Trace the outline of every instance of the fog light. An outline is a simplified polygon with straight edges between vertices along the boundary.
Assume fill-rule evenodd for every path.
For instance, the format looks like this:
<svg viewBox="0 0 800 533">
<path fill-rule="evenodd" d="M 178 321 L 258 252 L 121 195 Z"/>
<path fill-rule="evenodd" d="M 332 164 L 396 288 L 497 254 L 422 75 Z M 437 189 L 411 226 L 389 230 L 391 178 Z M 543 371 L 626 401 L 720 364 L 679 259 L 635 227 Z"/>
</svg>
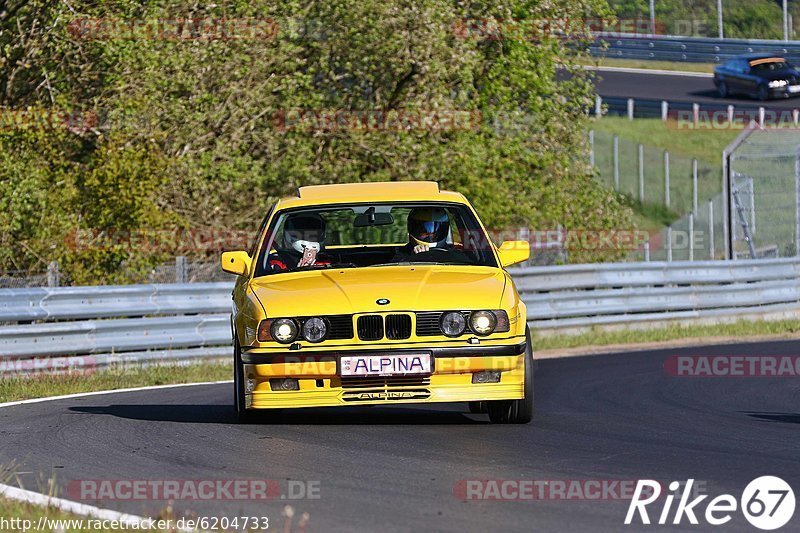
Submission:
<svg viewBox="0 0 800 533">
<path fill-rule="evenodd" d="M 255 389 L 257 384 L 256 380 L 252 379 L 247 379 L 246 382 L 246 388 L 245 388 L 247 393 L 252 393 Z"/>
<path fill-rule="evenodd" d="M 276 379 L 269 379 L 270 386 L 272 391 L 294 391 L 299 390 L 299 380 L 292 378 L 280 378 Z"/>
<path fill-rule="evenodd" d="M 483 371 L 481 372 L 473 373 L 472 378 L 472 384 L 491 383 L 496 383 L 500 382 L 501 375 L 501 371 Z"/>
</svg>

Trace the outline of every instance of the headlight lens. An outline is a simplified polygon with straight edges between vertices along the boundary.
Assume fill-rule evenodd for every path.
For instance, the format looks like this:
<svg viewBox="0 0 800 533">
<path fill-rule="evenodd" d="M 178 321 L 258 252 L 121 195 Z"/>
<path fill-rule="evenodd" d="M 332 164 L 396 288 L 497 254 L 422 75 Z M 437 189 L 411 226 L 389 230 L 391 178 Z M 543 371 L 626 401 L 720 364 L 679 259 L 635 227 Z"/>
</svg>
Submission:
<svg viewBox="0 0 800 533">
<path fill-rule="evenodd" d="M 315 317 L 306 320 L 303 324 L 302 329 L 302 334 L 304 339 L 312 343 L 321 342 L 327 336 L 327 326 L 325 322 L 322 318 Z"/>
<path fill-rule="evenodd" d="M 775 80 L 769 82 L 768 85 L 770 88 L 774 88 L 786 86 L 789 83 L 785 80 Z"/>
<path fill-rule="evenodd" d="M 463 334 L 466 328 L 466 320 L 463 314 L 459 312 L 447 312 L 442 317 L 440 326 L 442 331 L 446 336 L 455 337 Z"/>
<path fill-rule="evenodd" d="M 485 336 L 491 334 L 494 330 L 497 324 L 497 319 L 494 313 L 490 311 L 475 311 L 470 316 L 470 327 L 474 333 L 480 336 Z"/>
<path fill-rule="evenodd" d="M 270 332 L 273 339 L 281 343 L 289 344 L 296 339 L 298 332 L 298 327 L 294 320 L 286 318 L 281 318 L 273 321 L 270 328 Z"/>
</svg>

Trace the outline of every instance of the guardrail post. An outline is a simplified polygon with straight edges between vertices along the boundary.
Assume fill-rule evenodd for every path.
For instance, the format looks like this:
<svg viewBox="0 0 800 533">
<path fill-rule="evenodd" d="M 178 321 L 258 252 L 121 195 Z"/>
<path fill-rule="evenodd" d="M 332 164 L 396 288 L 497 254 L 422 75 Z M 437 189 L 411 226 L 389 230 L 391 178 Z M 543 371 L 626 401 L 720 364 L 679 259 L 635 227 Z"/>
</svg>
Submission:
<svg viewBox="0 0 800 533">
<path fill-rule="evenodd" d="M 795 215 L 796 219 L 795 224 L 795 255 L 800 257 L 800 146 L 797 147 L 795 166 Z"/>
<path fill-rule="evenodd" d="M 634 99 L 632 98 L 628 98 L 627 101 L 627 112 L 628 118 L 631 122 L 632 121 L 634 117 Z"/>
<path fill-rule="evenodd" d="M 696 127 L 699 121 L 699 104 L 695 103 L 692 104 L 693 119 L 693 123 Z"/>
<path fill-rule="evenodd" d="M 713 261 L 715 253 L 714 244 L 714 216 L 713 201 L 709 199 L 708 203 L 709 223 L 708 222 L 709 245 L 709 258 Z"/>
<path fill-rule="evenodd" d="M 664 176 L 665 198 L 665 206 L 668 210 L 670 207 L 670 186 L 669 163 L 669 152 L 665 150 L 664 153 Z"/>
<path fill-rule="evenodd" d="M 647 242 L 644 242 L 644 261 L 649 262 L 650 260 L 650 248 L 649 241 L 645 241 Z"/>
<path fill-rule="evenodd" d="M 796 109 L 793 109 L 792 113 L 793 119 L 793 124 L 796 128 L 797 127 L 799 122 L 800 122 L 800 110 Z"/>
<path fill-rule="evenodd" d="M 663 122 L 667 122 L 668 119 L 668 115 L 669 105 L 667 101 L 662 100 L 661 105 L 661 117 Z"/>
<path fill-rule="evenodd" d="M 670 262 L 673 260 L 672 253 L 672 230 L 671 226 L 668 226 L 666 232 L 667 237 L 666 248 L 667 261 Z"/>
<path fill-rule="evenodd" d="M 186 283 L 188 278 L 188 268 L 186 258 L 185 256 L 176 256 L 175 273 L 175 283 Z"/>
<path fill-rule="evenodd" d="M 614 190 L 618 191 L 619 189 L 619 139 L 617 134 L 613 134 L 613 182 Z"/>
<path fill-rule="evenodd" d="M 644 201 L 644 149 L 643 144 L 639 143 L 638 146 L 638 188 L 639 200 L 642 204 Z"/>
<path fill-rule="evenodd" d="M 688 219 L 689 227 L 689 261 L 694 261 L 694 212 L 689 214 L 689 221 Z"/>
<path fill-rule="evenodd" d="M 764 127 L 765 119 L 765 108 L 761 105 L 758 110 L 759 116 L 759 125 L 762 129 Z"/>
<path fill-rule="evenodd" d="M 733 126 L 734 119 L 735 109 L 733 105 L 728 105 L 727 107 L 728 117 L 729 127 Z"/>
<path fill-rule="evenodd" d="M 589 130 L 589 149 L 590 147 L 589 156 L 590 164 L 593 168 L 595 166 L 595 162 L 594 139 L 594 130 Z"/>
<path fill-rule="evenodd" d="M 60 286 L 60 274 L 58 264 L 57 262 L 49 262 L 47 268 L 47 287 L 56 287 Z"/>
<path fill-rule="evenodd" d="M 698 193 L 697 189 L 698 171 L 698 164 L 697 159 L 693 159 L 692 162 L 692 212 L 695 213 L 698 211 Z"/>
<path fill-rule="evenodd" d="M 599 119 L 602 115 L 602 97 L 598 95 L 597 95 L 595 99 L 595 116 Z"/>
</svg>

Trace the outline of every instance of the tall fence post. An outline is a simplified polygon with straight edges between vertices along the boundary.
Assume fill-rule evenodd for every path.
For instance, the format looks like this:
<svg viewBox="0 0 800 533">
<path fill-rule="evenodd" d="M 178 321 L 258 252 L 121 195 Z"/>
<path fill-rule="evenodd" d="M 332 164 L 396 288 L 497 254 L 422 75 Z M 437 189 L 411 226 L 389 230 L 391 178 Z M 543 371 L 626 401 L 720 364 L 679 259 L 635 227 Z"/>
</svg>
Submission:
<svg viewBox="0 0 800 533">
<path fill-rule="evenodd" d="M 590 164 L 593 168 L 595 165 L 595 149 L 594 134 L 594 130 L 589 130 L 589 141 L 590 153 L 589 151 Z"/>
<path fill-rule="evenodd" d="M 60 287 L 60 274 L 59 267 L 57 262 L 49 262 L 47 268 L 47 287 Z"/>
<path fill-rule="evenodd" d="M 188 268 L 186 258 L 185 256 L 176 256 L 175 273 L 175 283 L 186 283 L 188 278 Z"/>
<path fill-rule="evenodd" d="M 689 222 L 689 261 L 693 261 L 694 259 L 694 212 L 689 214 L 688 224 Z"/>
<path fill-rule="evenodd" d="M 697 159 L 693 159 L 692 162 L 692 212 L 697 214 L 698 208 L 698 163 Z"/>
<path fill-rule="evenodd" d="M 715 254 L 714 231 L 714 217 L 713 200 L 709 200 L 708 202 L 709 224 L 708 222 L 709 244 L 709 258 L 713 261 Z"/>
<path fill-rule="evenodd" d="M 669 152 L 665 150 L 664 153 L 664 176 L 665 206 L 668 210 L 670 207 L 670 185 L 669 162 Z"/>
<path fill-rule="evenodd" d="M 644 149 L 643 144 L 639 143 L 638 146 L 638 194 L 640 203 L 644 203 Z"/>
<path fill-rule="evenodd" d="M 666 250 L 667 261 L 670 262 L 673 260 L 672 247 L 672 230 L 671 226 L 668 226 L 666 232 L 667 237 Z"/>
<path fill-rule="evenodd" d="M 617 191 L 619 190 L 619 139 L 617 134 L 613 134 L 613 180 L 614 190 Z"/>
</svg>

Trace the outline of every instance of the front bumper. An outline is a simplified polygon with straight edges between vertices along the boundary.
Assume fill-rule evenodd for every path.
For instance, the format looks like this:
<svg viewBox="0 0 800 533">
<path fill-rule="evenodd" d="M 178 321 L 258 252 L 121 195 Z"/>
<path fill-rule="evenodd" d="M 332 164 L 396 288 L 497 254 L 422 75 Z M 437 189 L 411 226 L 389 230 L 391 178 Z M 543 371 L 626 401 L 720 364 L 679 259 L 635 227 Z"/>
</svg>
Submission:
<svg viewBox="0 0 800 533">
<path fill-rule="evenodd" d="M 334 350 L 316 350 L 305 353 L 283 351 L 270 353 L 260 350 L 243 351 L 244 376 L 252 390 L 245 395 L 247 408 L 258 409 L 406 403 L 425 403 L 520 399 L 524 397 L 524 354 L 526 345 L 523 337 L 506 340 L 505 344 L 447 346 L 393 345 L 390 350 L 385 346 L 368 346 L 339 347 Z M 359 377 L 340 377 L 339 372 L 340 356 L 358 353 L 389 354 L 394 353 L 431 353 L 433 357 L 433 373 L 427 376 Z M 298 379 L 299 391 L 272 391 L 269 379 L 289 377 Z M 500 382 L 472 384 L 473 373 L 486 370 L 500 371 Z"/>
</svg>

